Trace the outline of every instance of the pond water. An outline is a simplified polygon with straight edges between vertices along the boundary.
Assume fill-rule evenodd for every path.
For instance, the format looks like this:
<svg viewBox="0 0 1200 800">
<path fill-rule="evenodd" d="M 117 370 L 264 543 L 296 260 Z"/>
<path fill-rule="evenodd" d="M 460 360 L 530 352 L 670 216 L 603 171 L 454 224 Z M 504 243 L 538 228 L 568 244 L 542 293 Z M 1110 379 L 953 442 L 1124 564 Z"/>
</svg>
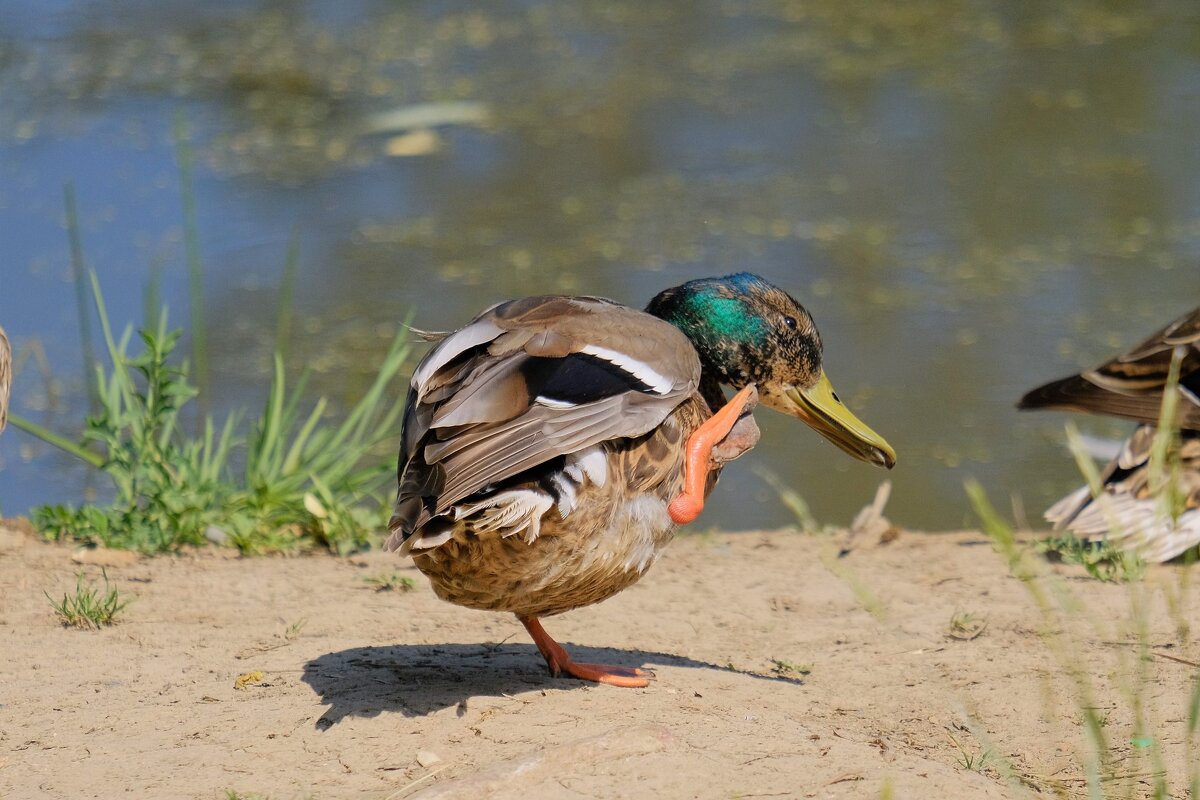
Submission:
<svg viewBox="0 0 1200 800">
<path fill-rule="evenodd" d="M 1079 479 L 1062 446 L 1064 414 L 1018 414 L 1012 404 L 1027 388 L 1101 359 L 1200 302 L 1200 12 L 1194 1 L 993 3 L 952 0 L 761 0 L 473 3 L 463 2 L 177 2 L 173 0 L 0 0 L 0 317 L 19 355 L 14 411 L 66 434 L 78 431 L 87 403 L 64 209 L 64 185 L 74 187 L 84 262 L 99 274 L 115 325 L 141 321 L 148 282 L 182 326 L 189 313 L 178 139 L 191 142 L 213 408 L 256 407 L 265 393 L 285 260 L 293 242 L 299 259 L 288 371 L 315 370 L 310 388 L 345 408 L 365 386 L 402 318 L 431 329 L 455 327 L 498 299 L 549 292 L 598 294 L 639 306 L 660 289 L 697 277 L 751 269 L 789 290 L 813 312 L 825 340 L 827 369 L 842 397 L 898 450 L 889 517 L 906 526 L 938 530 L 970 524 L 963 478 L 979 478 L 1001 505 L 1016 504 L 1030 518 Z M 763 411 L 761 447 L 727 473 L 704 523 L 734 528 L 785 524 L 790 517 L 757 470 L 767 470 L 805 497 L 820 521 L 845 525 L 886 474 L 846 457 L 797 422 Z M 69 458 L 10 428 L 0 439 L 0 511 L 16 515 L 41 502 L 79 502 L 95 480 Z M 1123 433 L 1121 423 L 1080 421 L 1102 436 Z"/>
</svg>

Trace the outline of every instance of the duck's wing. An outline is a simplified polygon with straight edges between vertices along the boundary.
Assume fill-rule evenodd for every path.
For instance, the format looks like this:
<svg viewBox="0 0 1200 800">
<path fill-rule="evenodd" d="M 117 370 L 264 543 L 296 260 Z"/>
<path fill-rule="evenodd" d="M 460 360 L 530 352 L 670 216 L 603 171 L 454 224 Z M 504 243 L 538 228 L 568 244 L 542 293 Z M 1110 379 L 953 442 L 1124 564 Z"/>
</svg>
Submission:
<svg viewBox="0 0 1200 800">
<path fill-rule="evenodd" d="M 610 439 L 641 436 L 661 424 L 680 403 L 696 392 L 700 375 L 699 359 L 692 345 L 676 327 L 647 314 L 598 298 L 546 296 L 513 301 L 494 307 L 441 341 L 422 361 L 413 374 L 404 422 L 399 460 L 399 490 L 387 548 L 394 549 L 429 520 L 477 492 L 510 479 L 547 462 Z"/>
<path fill-rule="evenodd" d="M 1181 436 L 1179 451 L 1180 469 L 1176 486 L 1181 502 L 1174 517 L 1150 483 L 1152 478 L 1150 462 L 1155 430 L 1152 426 L 1141 426 L 1124 444 L 1121 452 L 1106 468 L 1100 477 L 1104 493 L 1096 500 L 1086 486 L 1072 493 L 1047 510 L 1045 517 L 1059 530 L 1066 529 L 1086 540 L 1106 539 L 1120 547 L 1137 550 L 1145 560 L 1159 562 L 1169 560 L 1200 543 L 1200 432 L 1184 431 Z"/>
<path fill-rule="evenodd" d="M 1180 368 L 1180 426 L 1200 431 L 1200 306 L 1172 322 L 1135 347 L 1091 370 L 1048 383 L 1029 392 L 1017 403 L 1020 409 L 1047 408 L 1084 411 L 1126 418 L 1149 424 L 1157 423 L 1173 351 L 1180 347 L 1183 353 Z"/>
</svg>

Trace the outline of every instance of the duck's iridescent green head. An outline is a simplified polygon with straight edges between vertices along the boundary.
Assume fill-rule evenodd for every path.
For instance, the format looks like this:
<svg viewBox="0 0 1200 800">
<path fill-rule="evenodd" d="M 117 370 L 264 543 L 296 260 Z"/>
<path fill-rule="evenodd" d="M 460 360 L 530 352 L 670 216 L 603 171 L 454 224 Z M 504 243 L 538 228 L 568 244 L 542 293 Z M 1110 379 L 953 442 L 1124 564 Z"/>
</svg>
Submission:
<svg viewBox="0 0 1200 800">
<path fill-rule="evenodd" d="M 718 383 L 738 388 L 755 383 L 761 400 L 767 406 L 801 419 L 852 456 L 889 468 L 895 464 L 895 453 L 884 439 L 859 420 L 838 398 L 822 368 L 822 342 L 810 315 L 796 300 L 761 277 L 745 272 L 719 278 L 697 279 L 662 292 L 649 303 L 646 311 L 675 325 L 691 340 L 701 359 L 705 397 L 711 405 L 722 402 Z"/>
</svg>

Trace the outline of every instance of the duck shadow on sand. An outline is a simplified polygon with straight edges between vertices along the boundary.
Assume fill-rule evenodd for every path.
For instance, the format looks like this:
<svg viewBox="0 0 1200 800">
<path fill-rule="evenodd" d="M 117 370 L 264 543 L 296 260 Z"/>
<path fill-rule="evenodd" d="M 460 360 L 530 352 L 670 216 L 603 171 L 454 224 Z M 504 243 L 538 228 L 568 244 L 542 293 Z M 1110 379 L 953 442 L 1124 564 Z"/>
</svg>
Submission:
<svg viewBox="0 0 1200 800">
<path fill-rule="evenodd" d="M 549 688 L 576 689 L 592 685 L 575 679 L 550 677 L 542 658 L 535 646 L 520 644 L 448 644 L 359 647 L 325 654 L 305 663 L 302 679 L 330 706 L 315 724 L 318 729 L 326 729 L 348 716 L 369 717 L 397 711 L 411 717 L 424 716 L 444 708 L 457 707 L 459 716 L 466 714 L 471 698 L 506 696 Z M 656 665 L 722 671 L 782 683 L 803 684 L 799 678 L 752 672 L 675 655 L 648 651 L 593 648 L 563 643 L 576 660 L 628 666 Z"/>
</svg>

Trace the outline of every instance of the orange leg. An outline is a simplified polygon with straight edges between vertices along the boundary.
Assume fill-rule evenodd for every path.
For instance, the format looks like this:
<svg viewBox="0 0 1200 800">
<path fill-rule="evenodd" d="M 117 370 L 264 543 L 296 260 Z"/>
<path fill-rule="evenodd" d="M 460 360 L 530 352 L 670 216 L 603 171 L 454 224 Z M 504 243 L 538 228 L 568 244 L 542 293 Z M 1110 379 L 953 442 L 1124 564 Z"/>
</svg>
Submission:
<svg viewBox="0 0 1200 800">
<path fill-rule="evenodd" d="M 684 467 L 683 492 L 668 505 L 668 513 L 674 522 L 681 525 L 689 523 L 696 519 L 703 510 L 705 500 L 704 493 L 713 447 L 728 435 L 741 413 L 753 389 L 752 385 L 744 388 L 693 433 L 686 444 Z"/>
<path fill-rule="evenodd" d="M 564 674 L 578 679 L 608 684 L 626 688 L 640 688 L 649 685 L 648 677 L 650 673 L 642 669 L 574 662 L 562 647 L 550 637 L 536 617 L 517 615 L 519 619 L 526 628 L 545 660 L 552 676 L 558 677 Z"/>
</svg>

